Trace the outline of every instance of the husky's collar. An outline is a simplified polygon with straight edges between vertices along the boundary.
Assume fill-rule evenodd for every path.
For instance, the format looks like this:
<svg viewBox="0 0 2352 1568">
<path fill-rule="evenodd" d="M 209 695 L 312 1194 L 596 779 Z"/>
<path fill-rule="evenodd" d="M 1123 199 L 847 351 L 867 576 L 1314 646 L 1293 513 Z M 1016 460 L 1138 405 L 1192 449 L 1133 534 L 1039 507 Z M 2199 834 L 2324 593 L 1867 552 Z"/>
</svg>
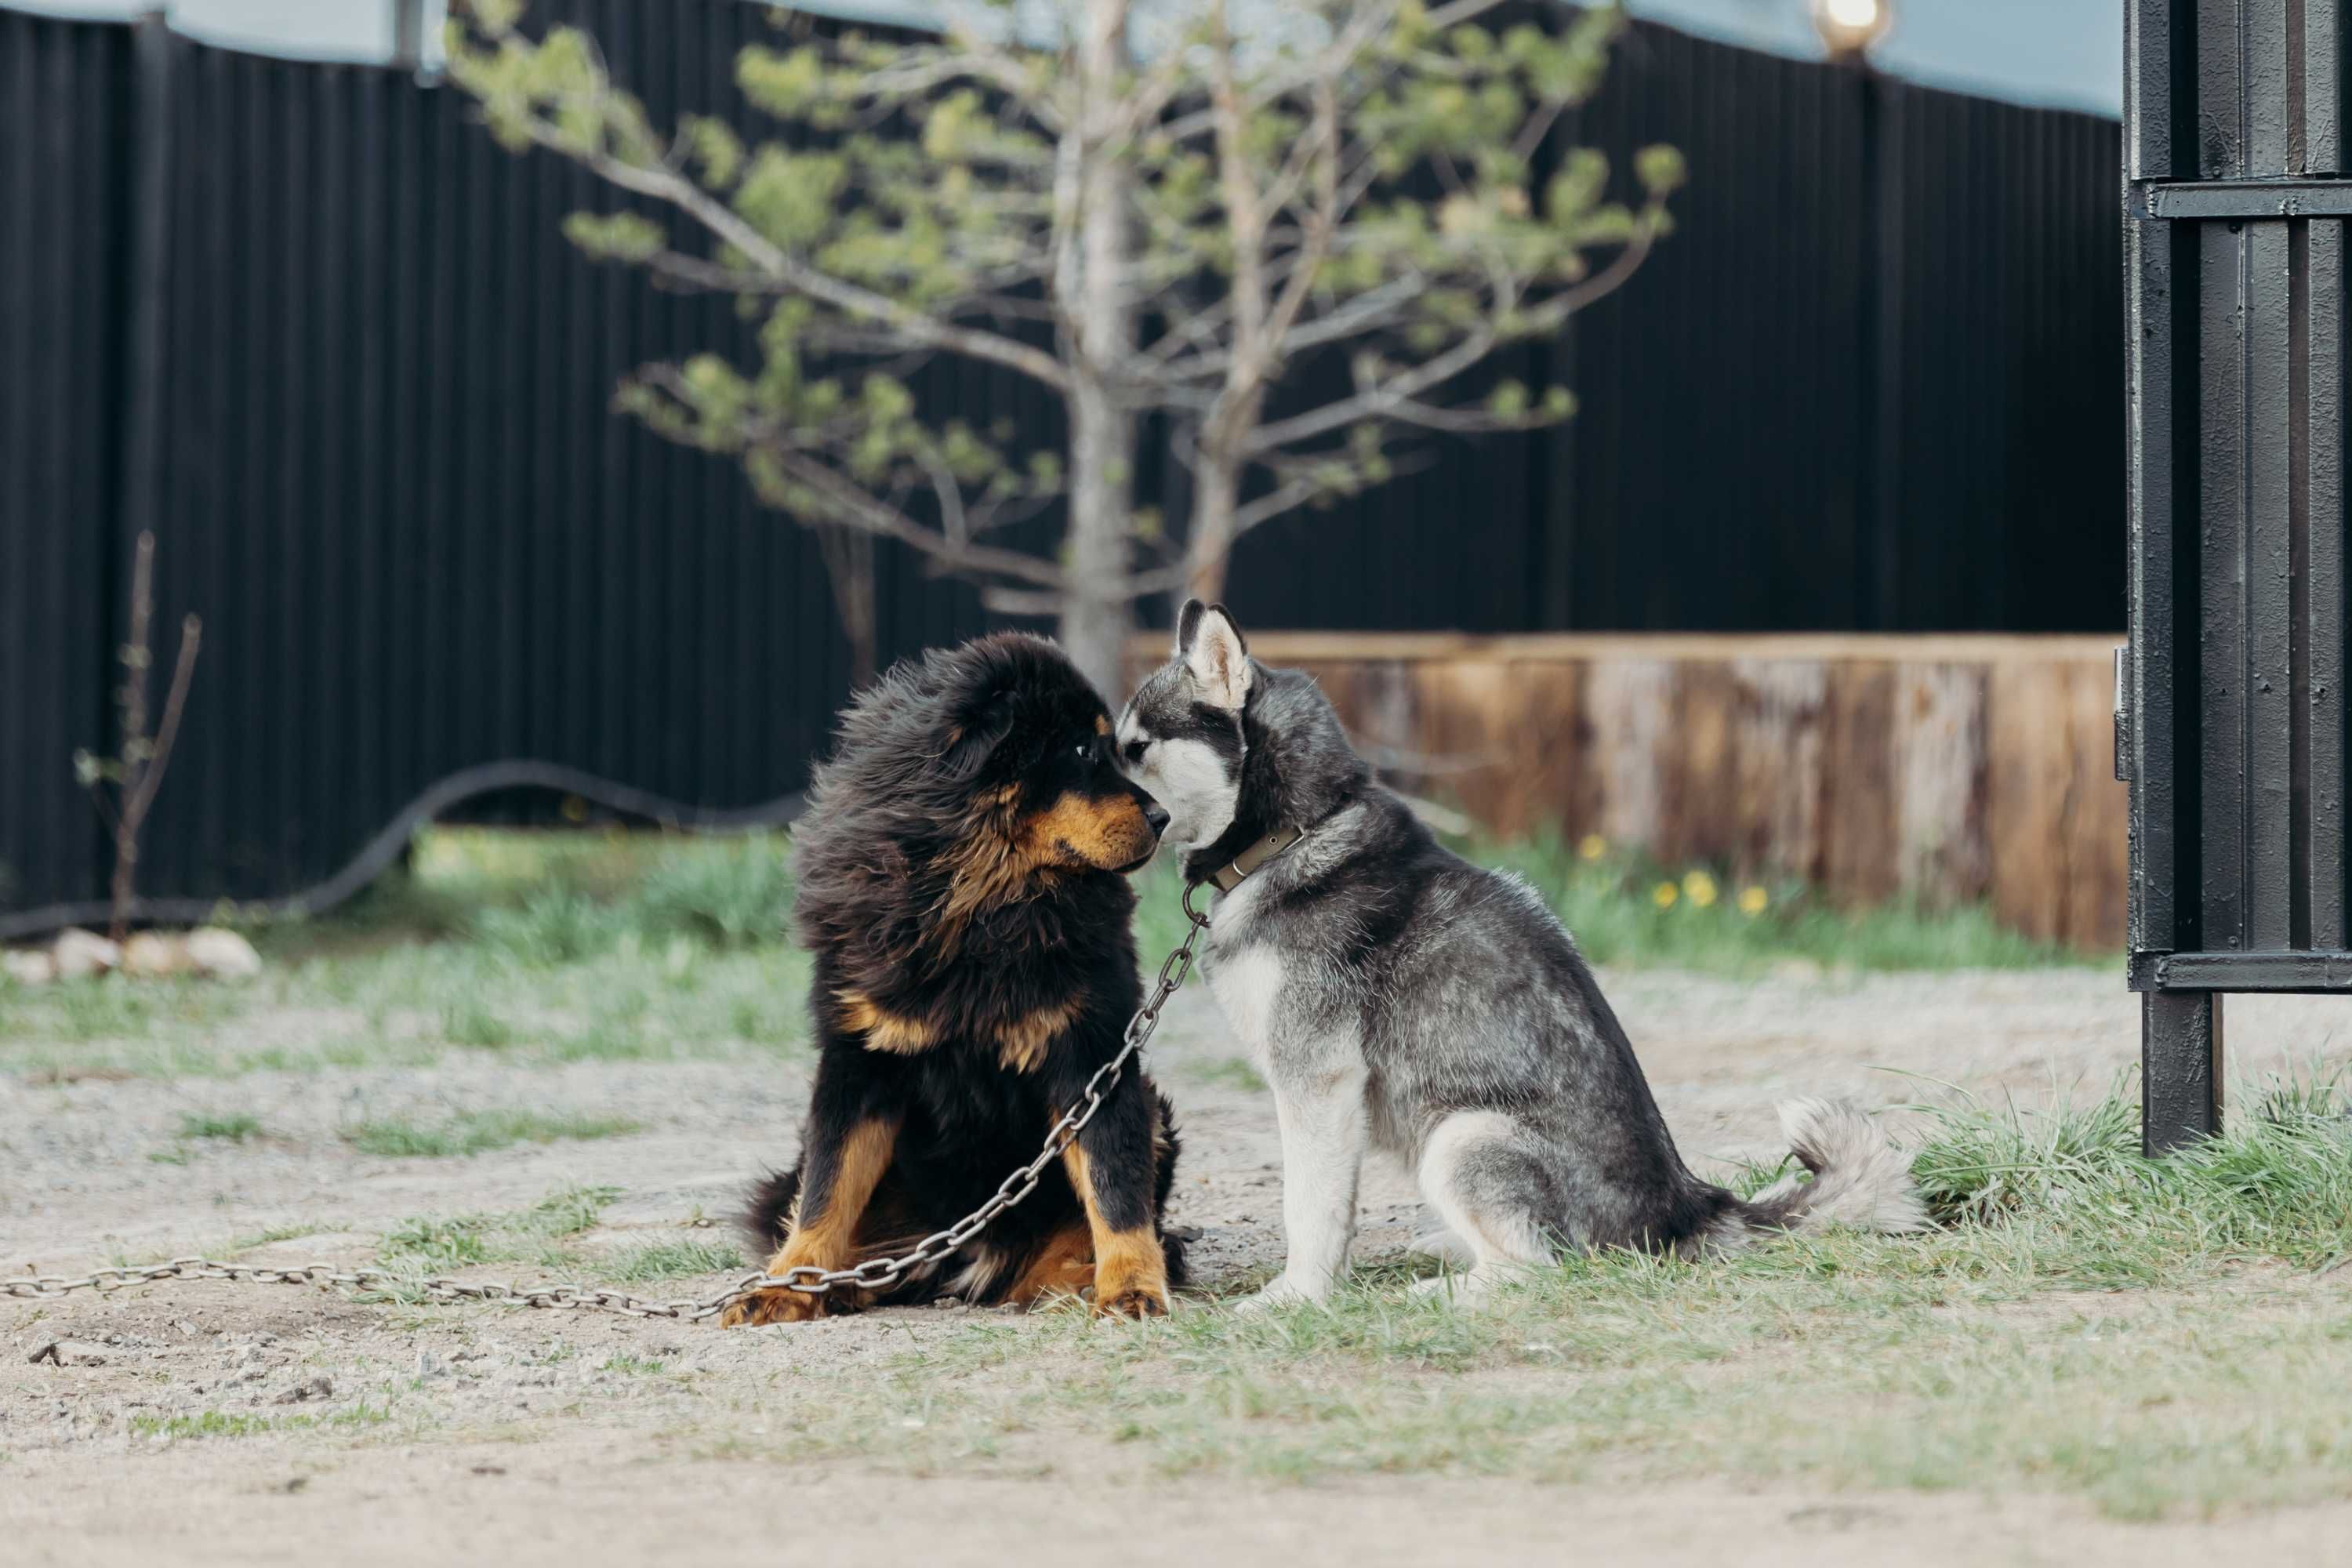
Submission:
<svg viewBox="0 0 2352 1568">
<path fill-rule="evenodd" d="M 1232 861 L 1209 874 L 1208 879 L 1220 892 L 1230 893 L 1245 879 L 1266 863 L 1292 847 L 1306 837 L 1307 829 L 1286 826 L 1277 827 L 1242 850 Z"/>
</svg>

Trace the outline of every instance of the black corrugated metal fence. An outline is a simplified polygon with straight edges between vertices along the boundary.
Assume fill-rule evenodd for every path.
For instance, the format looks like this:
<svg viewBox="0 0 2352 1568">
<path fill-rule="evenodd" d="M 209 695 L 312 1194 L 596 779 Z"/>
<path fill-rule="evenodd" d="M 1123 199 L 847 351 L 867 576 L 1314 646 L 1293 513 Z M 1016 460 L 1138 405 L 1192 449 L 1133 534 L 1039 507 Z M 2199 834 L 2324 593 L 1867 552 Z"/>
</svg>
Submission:
<svg viewBox="0 0 2352 1568">
<path fill-rule="evenodd" d="M 436 784 L 497 759 L 530 758 L 701 806 L 744 809 L 797 788 L 847 687 L 847 663 L 814 538 L 755 505 L 731 465 L 663 442 L 609 411 L 617 378 L 644 361 L 749 345 L 730 301 L 657 292 L 639 273 L 587 264 L 559 236 L 561 218 L 607 198 L 578 171 L 497 149 L 457 94 L 385 69 L 266 59 L 194 45 L 160 29 L 0 14 L 0 915 L 101 893 L 110 851 L 68 759 L 113 748 L 111 698 L 131 539 L 158 535 L 159 627 L 200 612 L 206 630 L 185 730 L 149 830 L 142 890 L 193 899 L 279 894 L 325 879 Z M 1690 155 L 1676 234 L 1625 292 L 1588 314 L 1532 374 L 1572 384 L 1586 411 L 1562 432 L 1431 446 L 1413 472 L 1344 508 L 1273 523 L 1243 543 L 1230 596 L 1251 625 L 1395 629 L 2088 629 L 2121 618 L 2121 355 L 2113 123 L 1895 87 L 1641 26 L 1574 134 L 1619 154 L 1663 140 Z M 688 107 L 744 118 L 732 61 L 768 21 L 734 0 L 541 0 L 532 14 L 581 21 L 658 120 Z M 981 628 L 975 596 L 885 546 L 877 606 L 883 658 Z M 935 412 L 978 405 L 1045 427 L 1032 392 L 943 364 L 919 388 Z M 1146 462 L 1147 499 L 1181 514 L 1168 464 Z"/>
</svg>

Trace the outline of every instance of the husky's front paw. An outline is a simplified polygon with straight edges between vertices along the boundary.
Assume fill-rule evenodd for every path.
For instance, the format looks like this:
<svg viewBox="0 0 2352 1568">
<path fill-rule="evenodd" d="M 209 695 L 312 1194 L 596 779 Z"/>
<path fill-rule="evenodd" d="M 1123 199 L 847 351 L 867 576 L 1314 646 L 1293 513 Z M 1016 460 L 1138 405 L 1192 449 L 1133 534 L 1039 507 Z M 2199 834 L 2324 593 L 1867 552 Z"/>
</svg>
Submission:
<svg viewBox="0 0 2352 1568">
<path fill-rule="evenodd" d="M 1328 1295 L 1328 1286 L 1312 1289 L 1286 1274 L 1278 1277 L 1259 1290 L 1235 1303 L 1233 1309 L 1238 1314 L 1254 1315 L 1277 1308 L 1304 1303 L 1319 1303 Z"/>
<path fill-rule="evenodd" d="M 1470 1309 L 1486 1305 L 1500 1289 L 1525 1279 L 1528 1268 L 1491 1260 L 1465 1271 L 1449 1270 L 1417 1281 L 1411 1285 L 1409 1294 L 1418 1300 L 1435 1300 L 1454 1307 Z"/>
</svg>

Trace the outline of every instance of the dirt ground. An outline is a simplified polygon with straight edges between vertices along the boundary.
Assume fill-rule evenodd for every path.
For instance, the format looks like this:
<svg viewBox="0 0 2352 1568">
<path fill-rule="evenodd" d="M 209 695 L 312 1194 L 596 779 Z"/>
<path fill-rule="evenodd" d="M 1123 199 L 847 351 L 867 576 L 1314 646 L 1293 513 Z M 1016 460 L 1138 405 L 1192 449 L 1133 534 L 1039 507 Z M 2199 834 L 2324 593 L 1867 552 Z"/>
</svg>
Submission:
<svg viewBox="0 0 2352 1568">
<path fill-rule="evenodd" d="M 973 1316 L 934 1308 L 747 1332 L 593 1314 L 361 1304 L 293 1288 L 174 1284 L 70 1301 L 0 1300 L 0 1537 L 7 1562 L 687 1561 L 725 1552 L 912 1555 L 941 1563 L 1145 1561 L 1315 1563 L 1633 1557 L 1656 1563 L 2189 1563 L 2230 1547 L 2296 1562 L 2342 1561 L 2352 1544 L 2352 1503 L 2153 1526 L 2115 1523 L 2071 1499 L 1686 1483 L 1536 1482 L 1420 1476 L 1296 1485 L 1153 1478 L 1100 1447 L 1034 1436 L 1017 1462 L 922 1476 L 840 1446 L 789 1468 L 798 1377 L 808 1368 L 882 1367 Z M 0 1076 L 0 1272 L 68 1274 L 305 1229 L 245 1253 L 247 1261 L 363 1263 L 406 1217 L 524 1209 L 567 1183 L 620 1189 L 580 1247 L 593 1258 L 687 1235 L 731 1211 L 748 1174 L 787 1155 L 806 1074 L 752 1060 L 514 1065 L 485 1053 L 453 1053 L 436 1067 L 41 1083 Z M 2137 1004 L 2107 973 L 2042 971 L 1827 980 L 1795 973 L 1754 984 L 1649 971 L 1604 976 L 1686 1155 L 1697 1163 L 1773 1152 L 1772 1100 L 1801 1091 L 1899 1105 L 1959 1083 L 1979 1094 L 2099 1093 L 2137 1056 Z M 1279 1258 L 1278 1151 L 1270 1100 L 1217 1067 L 1232 1056 L 1202 991 L 1180 996 L 1154 1055 L 1188 1135 L 1179 1211 L 1209 1287 Z M 334 1132 L 359 1117 L 438 1116 L 486 1104 L 634 1119 L 636 1133 L 441 1160 L 367 1157 Z M 2232 1000 L 2227 1030 L 2233 1078 L 2342 1059 L 2352 1011 L 2321 999 Z M 1378 1169 L 1367 1183 L 1365 1252 L 1395 1251 L 1415 1215 L 1402 1176 Z M 158 1163 L 184 1116 L 254 1114 L 271 1135 Z M 657 1298 L 706 1293 L 716 1276 L 630 1288 Z M 223 1441 L 191 1427 L 208 1415 L 254 1427 Z M 81 1347 L 73 1365 L 30 1358 L 58 1340 Z M 474 1269 L 482 1278 L 545 1278 L 514 1263 Z"/>
</svg>

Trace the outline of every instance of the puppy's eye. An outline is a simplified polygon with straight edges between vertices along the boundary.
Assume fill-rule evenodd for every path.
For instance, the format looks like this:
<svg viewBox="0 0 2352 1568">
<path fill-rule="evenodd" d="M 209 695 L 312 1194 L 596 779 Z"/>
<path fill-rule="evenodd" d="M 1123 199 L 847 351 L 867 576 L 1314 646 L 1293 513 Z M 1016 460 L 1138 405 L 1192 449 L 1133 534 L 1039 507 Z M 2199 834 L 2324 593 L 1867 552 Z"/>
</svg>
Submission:
<svg viewBox="0 0 2352 1568">
<path fill-rule="evenodd" d="M 1127 763 L 1131 765 L 1139 763 L 1147 750 L 1150 743 L 1147 740 L 1139 739 L 1130 741 L 1124 745 L 1122 753 Z"/>
<path fill-rule="evenodd" d="M 1090 759 L 1095 749 L 1091 742 L 1079 743 L 1075 749 L 1075 753 L 1079 760 L 1084 761 Z"/>
</svg>

